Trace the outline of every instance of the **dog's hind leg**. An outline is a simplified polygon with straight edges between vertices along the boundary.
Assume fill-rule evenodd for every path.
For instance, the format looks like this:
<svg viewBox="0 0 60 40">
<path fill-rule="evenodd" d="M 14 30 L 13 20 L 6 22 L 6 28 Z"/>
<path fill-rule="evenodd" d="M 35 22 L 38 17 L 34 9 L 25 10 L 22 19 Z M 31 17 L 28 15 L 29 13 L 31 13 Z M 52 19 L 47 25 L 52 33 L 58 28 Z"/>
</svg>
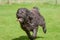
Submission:
<svg viewBox="0 0 60 40">
<path fill-rule="evenodd" d="M 37 37 L 38 27 L 34 29 L 33 28 L 33 33 L 32 37 L 35 39 Z"/>
<path fill-rule="evenodd" d="M 44 33 L 46 33 L 47 29 L 46 31 L 46 25 L 44 24 L 42 25 L 41 25 Z"/>
</svg>

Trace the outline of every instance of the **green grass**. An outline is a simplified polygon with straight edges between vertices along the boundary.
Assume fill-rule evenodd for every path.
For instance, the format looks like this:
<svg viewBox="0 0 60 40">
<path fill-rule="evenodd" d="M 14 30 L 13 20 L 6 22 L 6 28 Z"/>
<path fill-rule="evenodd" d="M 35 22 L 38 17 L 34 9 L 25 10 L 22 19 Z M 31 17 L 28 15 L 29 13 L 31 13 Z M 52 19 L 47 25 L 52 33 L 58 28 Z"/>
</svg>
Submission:
<svg viewBox="0 0 60 40">
<path fill-rule="evenodd" d="M 14 4 L 10 5 L 6 4 L 7 5 L 0 5 L 0 40 L 20 40 L 18 39 L 23 40 L 28 40 L 28 39 L 25 32 L 21 29 L 19 24 L 16 20 L 16 12 L 18 8 L 25 7 L 29 9 L 33 9 L 31 8 L 37 4 L 35 4 Z M 41 38 L 37 38 L 36 40 L 60 40 L 60 7 L 58 4 L 57 6 L 53 5 L 41 4 L 43 5 L 38 4 L 37 5 L 38 9 L 39 8 L 41 13 L 44 17 L 46 21 L 47 32 L 45 35 L 42 31 L 42 28 L 41 27 L 39 28 L 37 36 Z"/>
</svg>

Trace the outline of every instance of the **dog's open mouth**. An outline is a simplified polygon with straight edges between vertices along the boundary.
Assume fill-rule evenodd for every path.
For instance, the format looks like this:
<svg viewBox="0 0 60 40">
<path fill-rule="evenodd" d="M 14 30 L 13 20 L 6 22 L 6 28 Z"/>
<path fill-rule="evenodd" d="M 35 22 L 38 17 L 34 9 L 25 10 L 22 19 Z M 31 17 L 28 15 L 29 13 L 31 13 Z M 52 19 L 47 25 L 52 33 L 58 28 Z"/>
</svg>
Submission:
<svg viewBox="0 0 60 40">
<path fill-rule="evenodd" d="M 24 21 L 23 18 L 16 19 L 20 22 L 23 22 Z"/>
</svg>

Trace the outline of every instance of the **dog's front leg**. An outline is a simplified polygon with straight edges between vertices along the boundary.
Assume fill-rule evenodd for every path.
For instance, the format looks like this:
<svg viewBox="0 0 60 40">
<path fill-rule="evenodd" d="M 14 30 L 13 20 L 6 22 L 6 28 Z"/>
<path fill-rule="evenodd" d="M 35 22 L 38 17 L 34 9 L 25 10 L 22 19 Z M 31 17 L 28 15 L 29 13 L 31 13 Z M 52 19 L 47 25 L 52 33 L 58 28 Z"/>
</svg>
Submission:
<svg viewBox="0 0 60 40">
<path fill-rule="evenodd" d="M 27 31 L 25 31 L 27 35 L 30 40 L 33 40 L 32 36 L 31 36 L 29 31 L 25 30 Z"/>
</svg>

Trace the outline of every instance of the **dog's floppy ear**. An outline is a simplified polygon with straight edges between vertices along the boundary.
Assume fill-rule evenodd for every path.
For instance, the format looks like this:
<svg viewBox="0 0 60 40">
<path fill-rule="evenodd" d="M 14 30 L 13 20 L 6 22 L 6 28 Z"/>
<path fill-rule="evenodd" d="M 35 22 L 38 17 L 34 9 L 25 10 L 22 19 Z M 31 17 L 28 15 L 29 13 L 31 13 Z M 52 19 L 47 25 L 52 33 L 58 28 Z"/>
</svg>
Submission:
<svg viewBox="0 0 60 40">
<path fill-rule="evenodd" d="M 30 10 L 26 9 L 26 15 L 28 16 L 30 14 Z"/>
</svg>

